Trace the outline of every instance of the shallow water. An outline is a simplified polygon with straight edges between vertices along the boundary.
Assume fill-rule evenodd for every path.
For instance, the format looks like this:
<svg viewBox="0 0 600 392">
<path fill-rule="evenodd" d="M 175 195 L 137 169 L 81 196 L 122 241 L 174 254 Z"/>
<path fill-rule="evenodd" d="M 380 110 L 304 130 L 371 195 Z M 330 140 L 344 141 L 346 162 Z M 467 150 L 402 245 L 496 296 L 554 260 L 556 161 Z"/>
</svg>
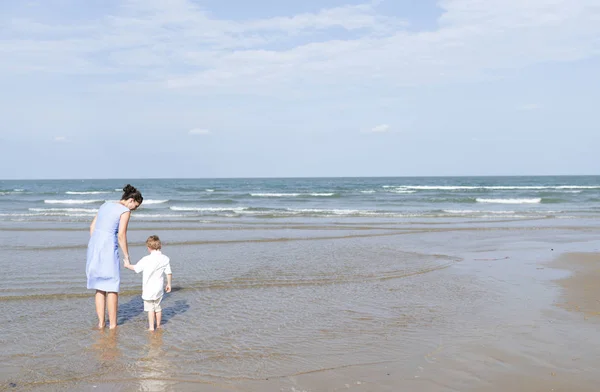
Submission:
<svg viewBox="0 0 600 392">
<path fill-rule="evenodd" d="M 276 227 L 259 223 L 243 225 L 188 223 L 179 228 L 170 223 L 152 225 L 133 219 L 130 234 L 132 259 L 144 256 L 143 240 L 150 234 L 159 234 L 166 244 L 163 250 L 172 260 L 174 291 L 163 299 L 164 331 L 147 333 L 141 297 L 141 277 L 123 269 L 118 331 L 95 331 L 93 293 L 85 289 L 85 247 L 88 226 L 74 222 L 28 225 L 17 231 L 6 225 L 0 229 L 0 266 L 8 278 L 0 282 L 0 305 L 7 321 L 0 340 L 2 348 L 0 386 L 22 390 L 211 390 L 294 390 L 293 379 L 328 372 L 340 372 L 340 379 L 352 377 L 352 367 L 389 366 L 399 369 L 422 367 L 433 357 L 461 353 L 477 362 L 481 343 L 520 355 L 524 352 L 542 353 L 553 348 L 554 328 L 533 338 L 527 326 L 544 321 L 543 310 L 551 306 L 559 291 L 549 283 L 557 272 L 536 269 L 554 256 L 550 248 L 570 249 L 597 236 L 599 227 L 594 221 L 552 219 L 512 222 L 484 222 L 449 225 L 397 224 L 364 221 L 360 224 L 279 222 Z M 447 373 L 435 382 L 450 386 L 470 379 L 463 371 L 474 365 L 467 358 L 452 364 L 460 370 Z"/>
</svg>

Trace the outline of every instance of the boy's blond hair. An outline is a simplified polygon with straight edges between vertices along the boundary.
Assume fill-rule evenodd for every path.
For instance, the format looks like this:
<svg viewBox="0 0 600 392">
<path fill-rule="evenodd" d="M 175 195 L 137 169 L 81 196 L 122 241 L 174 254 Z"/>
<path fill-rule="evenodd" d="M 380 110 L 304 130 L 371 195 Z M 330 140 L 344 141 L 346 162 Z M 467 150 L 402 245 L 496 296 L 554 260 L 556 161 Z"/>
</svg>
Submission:
<svg viewBox="0 0 600 392">
<path fill-rule="evenodd" d="M 147 247 L 153 250 L 160 250 L 162 247 L 161 241 L 160 241 L 159 237 L 155 235 L 150 235 L 152 236 L 149 236 L 146 242 Z"/>
</svg>

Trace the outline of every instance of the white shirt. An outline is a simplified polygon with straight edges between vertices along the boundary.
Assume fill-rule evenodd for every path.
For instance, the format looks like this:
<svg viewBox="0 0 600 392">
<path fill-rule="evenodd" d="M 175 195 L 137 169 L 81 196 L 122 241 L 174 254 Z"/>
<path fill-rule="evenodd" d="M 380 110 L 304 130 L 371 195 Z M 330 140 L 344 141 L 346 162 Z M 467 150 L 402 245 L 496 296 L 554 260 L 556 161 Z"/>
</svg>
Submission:
<svg viewBox="0 0 600 392">
<path fill-rule="evenodd" d="M 143 280 L 142 299 L 147 300 L 155 300 L 162 297 L 164 290 L 164 276 L 167 274 L 172 274 L 170 266 L 170 259 L 159 250 L 153 250 L 150 254 L 142 258 L 134 267 L 134 271 L 137 273 L 143 272 Z"/>
</svg>

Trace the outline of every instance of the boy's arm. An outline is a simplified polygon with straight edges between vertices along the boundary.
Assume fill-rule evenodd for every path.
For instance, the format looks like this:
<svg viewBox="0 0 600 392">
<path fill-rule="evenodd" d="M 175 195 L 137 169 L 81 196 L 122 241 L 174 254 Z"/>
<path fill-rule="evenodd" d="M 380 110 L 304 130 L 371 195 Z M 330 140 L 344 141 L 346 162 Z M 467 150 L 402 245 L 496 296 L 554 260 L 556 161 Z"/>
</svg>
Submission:
<svg viewBox="0 0 600 392">
<path fill-rule="evenodd" d="M 129 264 L 131 263 L 124 264 L 124 267 L 133 271 L 137 273 L 139 273 L 143 270 L 146 258 L 144 257 L 140 260 L 139 260 L 137 264 Z"/>
<path fill-rule="evenodd" d="M 167 284 L 165 290 L 168 293 L 172 292 L 171 291 L 172 275 L 173 274 L 167 274 Z"/>
<path fill-rule="evenodd" d="M 166 274 L 167 278 L 167 284 L 165 288 L 165 290 L 167 293 L 171 292 L 172 274 L 170 263 L 170 261 L 171 260 L 167 259 L 167 263 L 164 272 Z"/>
</svg>

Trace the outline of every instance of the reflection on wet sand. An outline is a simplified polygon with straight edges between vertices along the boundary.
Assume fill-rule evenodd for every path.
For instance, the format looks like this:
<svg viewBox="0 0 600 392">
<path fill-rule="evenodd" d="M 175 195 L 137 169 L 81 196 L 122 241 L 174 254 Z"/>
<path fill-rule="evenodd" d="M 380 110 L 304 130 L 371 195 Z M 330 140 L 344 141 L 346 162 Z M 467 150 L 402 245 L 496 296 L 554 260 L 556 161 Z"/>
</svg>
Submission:
<svg viewBox="0 0 600 392">
<path fill-rule="evenodd" d="M 118 346 L 118 336 L 119 332 L 118 329 L 106 330 L 101 330 L 97 331 L 96 338 L 96 342 L 92 346 L 99 361 L 114 361 L 120 358 L 121 354 L 121 351 Z"/>
<path fill-rule="evenodd" d="M 164 390 L 168 387 L 169 383 L 166 379 L 168 375 L 169 363 L 163 349 L 163 330 L 160 329 L 153 332 L 147 332 L 148 341 L 144 349 L 145 355 L 141 357 L 138 362 L 138 369 L 139 389 L 143 391 L 160 391 Z"/>
</svg>

